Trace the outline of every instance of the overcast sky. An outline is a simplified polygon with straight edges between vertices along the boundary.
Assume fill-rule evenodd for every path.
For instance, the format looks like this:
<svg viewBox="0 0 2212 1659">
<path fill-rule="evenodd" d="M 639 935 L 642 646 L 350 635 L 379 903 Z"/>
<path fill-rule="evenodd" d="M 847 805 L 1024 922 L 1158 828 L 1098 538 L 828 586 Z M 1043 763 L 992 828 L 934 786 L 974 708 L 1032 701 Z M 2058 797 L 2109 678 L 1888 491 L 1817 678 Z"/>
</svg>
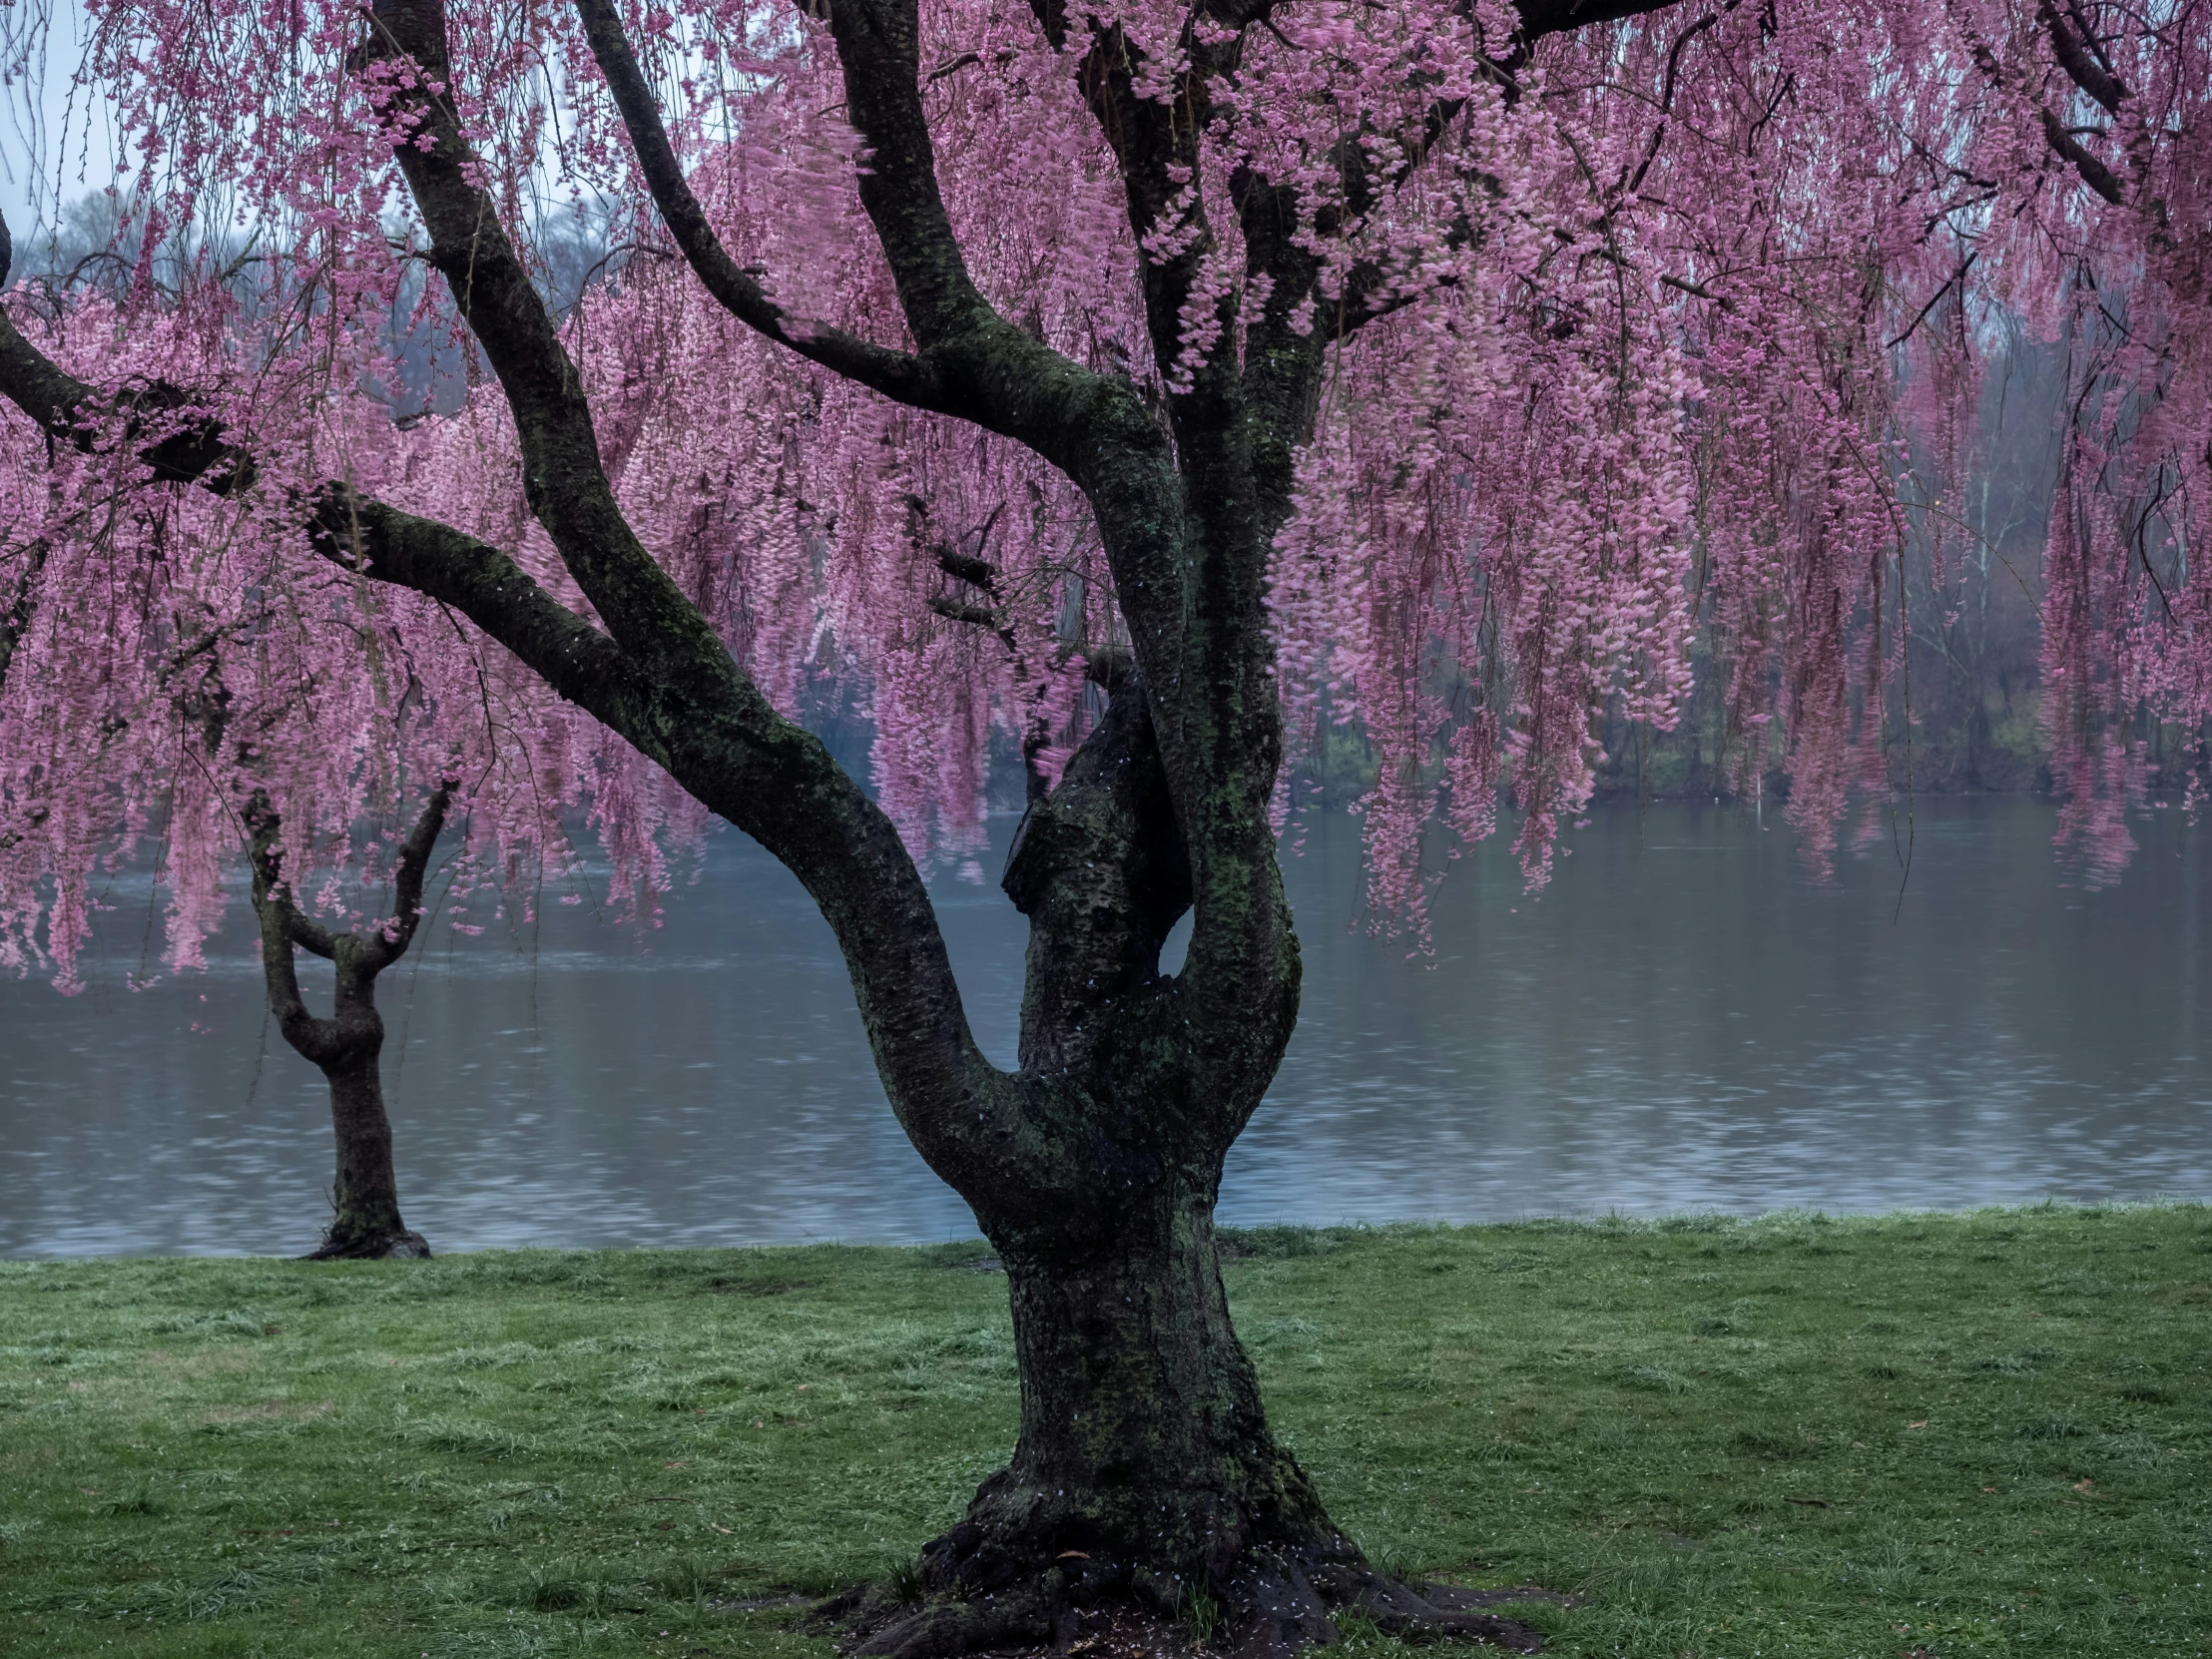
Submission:
<svg viewBox="0 0 2212 1659">
<path fill-rule="evenodd" d="M 75 87 L 72 77 L 82 50 L 86 22 L 80 0 L 47 0 L 42 4 L 17 1 L 5 26 L 10 29 L 35 28 L 42 13 L 47 20 L 45 50 L 32 56 L 30 81 L 5 88 L 0 106 L 0 207 L 17 242 L 24 241 L 39 216 L 51 216 L 57 199 L 65 203 L 112 183 L 112 151 L 104 123 L 87 120 L 91 105 L 99 103 L 98 90 Z"/>
</svg>

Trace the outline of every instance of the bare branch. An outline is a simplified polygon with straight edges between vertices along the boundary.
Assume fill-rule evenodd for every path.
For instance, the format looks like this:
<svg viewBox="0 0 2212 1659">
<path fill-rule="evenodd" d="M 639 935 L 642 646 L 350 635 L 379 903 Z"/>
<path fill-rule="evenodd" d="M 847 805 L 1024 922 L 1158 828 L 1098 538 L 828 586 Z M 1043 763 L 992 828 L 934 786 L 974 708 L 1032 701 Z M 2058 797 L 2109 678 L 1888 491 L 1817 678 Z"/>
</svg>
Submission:
<svg viewBox="0 0 2212 1659">
<path fill-rule="evenodd" d="M 1976 261 L 1980 250 L 1976 249 L 1968 253 L 1955 271 L 1931 296 L 1908 325 L 1894 337 L 1885 342 L 1885 349 L 1893 348 L 1911 336 L 1951 288 L 1961 282 Z"/>
<path fill-rule="evenodd" d="M 1734 301 L 1727 296 L 1715 292 L 1698 282 L 1663 273 L 1658 278 L 1661 284 L 1714 303 L 1724 311 L 1734 311 Z"/>
<path fill-rule="evenodd" d="M 1632 175 L 1617 193 L 1616 197 L 1633 196 L 1639 189 L 1657 157 L 1669 125 L 1682 53 L 1692 41 L 1718 24 L 1722 13 L 1713 11 L 1690 23 L 1678 34 L 1667 55 L 1660 104 L 1660 119 L 1655 126 L 1642 159 Z M 1724 10 L 1733 10 L 1738 0 L 1732 0 Z"/>
<path fill-rule="evenodd" d="M 370 978 L 401 956 L 409 946 L 420 919 L 424 879 L 429 859 L 442 829 L 458 780 L 450 777 L 440 780 L 402 847 L 395 874 L 395 907 L 391 920 L 358 940 L 354 959 L 359 970 Z"/>
</svg>

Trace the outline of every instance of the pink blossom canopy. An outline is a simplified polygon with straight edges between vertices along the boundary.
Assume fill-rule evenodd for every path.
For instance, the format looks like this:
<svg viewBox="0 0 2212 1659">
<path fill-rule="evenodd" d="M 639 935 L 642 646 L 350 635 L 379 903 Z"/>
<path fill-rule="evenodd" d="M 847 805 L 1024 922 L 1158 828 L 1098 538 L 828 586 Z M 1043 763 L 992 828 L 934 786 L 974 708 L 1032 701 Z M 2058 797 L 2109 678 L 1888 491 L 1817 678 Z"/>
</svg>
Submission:
<svg viewBox="0 0 2212 1659">
<path fill-rule="evenodd" d="M 1471 843 L 1511 805 L 1531 880 L 1594 790 L 1603 719 L 1668 732 L 1703 674 L 1722 689 L 1736 776 L 1787 771 L 1792 820 L 1824 859 L 1856 791 L 1887 789 L 1908 559 L 1939 590 L 1956 579 L 1984 368 L 2020 337 L 2063 346 L 2069 376 L 2041 587 L 2043 717 L 2069 842 L 2109 873 L 2146 781 L 2132 722 L 2212 718 L 2212 578 L 2194 553 L 2212 460 L 2212 7 L 2075 0 L 1733 0 L 1659 6 L 1444 0 L 924 2 L 921 89 L 945 205 L 977 284 L 1001 313 L 1078 365 L 1127 380 L 1165 409 L 1253 350 L 1269 306 L 1329 356 L 1266 581 L 1291 757 L 1356 724 L 1379 767 L 1363 818 L 1378 906 L 1417 919 L 1431 824 Z M 418 120 L 410 61 L 362 51 L 365 11 L 350 0 L 93 0 L 84 79 L 118 136 L 116 257 L 83 281 L 18 282 L 7 303 L 26 339 L 114 401 L 73 447 L 9 407 L 0 438 L 0 963 L 73 982 L 98 870 L 157 835 L 173 964 L 192 966 L 235 886 L 242 792 L 268 789 L 331 910 L 383 876 L 414 798 L 458 777 L 470 825 L 463 882 L 499 884 L 520 904 L 571 879 L 586 819 L 629 888 L 651 891 L 704 811 L 447 605 L 365 579 L 302 529 L 331 478 L 501 549 L 570 611 L 593 611 L 534 516 L 514 419 L 422 263 L 426 234 L 392 160 Z M 773 323 L 739 312 L 689 266 L 570 6 L 452 0 L 449 88 L 492 200 L 547 281 L 562 229 L 592 215 L 614 251 L 560 323 L 595 410 L 601 461 L 638 536 L 782 714 L 864 714 L 872 785 L 915 858 L 975 868 L 995 754 L 1054 784 L 1131 640 L 1089 500 L 1065 470 L 1017 437 L 890 398 L 858 366 L 913 346 L 899 289 L 859 195 L 868 164 L 827 29 L 807 9 L 747 0 L 621 6 L 683 177 Z M 1159 105 L 1211 88 L 1196 164 L 1169 163 L 1143 216 L 1089 102 L 1103 74 Z M 251 458 L 200 489 L 166 481 L 160 444 L 189 445 L 214 422 Z M 1150 318 L 1140 270 L 1180 264 L 1175 315 Z M 1073 28 L 1123 43 L 1119 66 L 1071 45 Z M 1295 300 L 1274 291 L 1287 259 L 1312 269 Z"/>
</svg>

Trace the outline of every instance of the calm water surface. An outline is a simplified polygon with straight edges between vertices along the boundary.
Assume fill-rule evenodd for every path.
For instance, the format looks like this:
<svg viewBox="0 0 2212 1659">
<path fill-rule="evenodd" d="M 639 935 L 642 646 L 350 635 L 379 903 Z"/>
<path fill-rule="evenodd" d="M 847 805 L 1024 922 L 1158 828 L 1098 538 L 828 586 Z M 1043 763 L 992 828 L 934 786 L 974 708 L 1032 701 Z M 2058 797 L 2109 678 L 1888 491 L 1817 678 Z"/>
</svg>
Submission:
<svg viewBox="0 0 2212 1659">
<path fill-rule="evenodd" d="M 1539 903 L 1529 901 L 1502 846 L 1461 859 L 1437 895 L 1433 958 L 1363 931 L 1355 826 L 1325 820 L 1286 869 L 1308 963 L 1304 1019 L 1273 1093 L 1232 1155 L 1221 1210 L 1230 1222 L 1503 1218 L 1534 1213 L 1949 1207 L 1991 1202 L 2212 1193 L 2212 979 L 2199 966 L 2212 908 L 2212 844 L 2164 814 L 2138 829 L 2144 847 L 2118 887 L 2085 892 L 2052 862 L 2047 806 L 1988 800 L 1921 803 L 1910 883 L 1887 843 L 1822 885 L 1806 879 L 1786 829 L 1731 807 L 1599 811 Z M 425 934 L 380 990 L 390 1034 L 384 1057 L 407 1217 L 439 1249 L 971 1237 L 973 1218 L 912 1153 L 884 1106 L 832 941 L 793 879 L 735 832 L 716 839 L 699 882 L 670 895 L 664 927 L 641 934 L 553 905 L 536 936 Z M 0 1255 L 300 1251 L 314 1240 L 331 1159 L 321 1079 L 267 1027 L 243 900 L 203 973 L 130 992 L 150 937 L 146 889 L 118 884 L 83 996 L 64 1001 L 39 981 L 0 982 Z M 1023 927 L 995 886 L 938 883 L 946 931 L 980 1041 L 995 1060 L 1012 1061 Z"/>
</svg>

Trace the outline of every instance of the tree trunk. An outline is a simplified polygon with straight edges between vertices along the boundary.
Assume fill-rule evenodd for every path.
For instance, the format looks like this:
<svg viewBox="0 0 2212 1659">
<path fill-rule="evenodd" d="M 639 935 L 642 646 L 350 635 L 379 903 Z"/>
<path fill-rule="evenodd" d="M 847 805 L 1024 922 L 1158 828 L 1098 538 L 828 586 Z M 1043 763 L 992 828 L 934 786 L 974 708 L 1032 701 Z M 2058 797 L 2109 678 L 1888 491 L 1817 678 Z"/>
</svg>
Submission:
<svg viewBox="0 0 2212 1659">
<path fill-rule="evenodd" d="M 1337 1534 L 1304 1472 L 1269 1431 L 1253 1367 L 1232 1329 L 1213 1239 L 1212 1194 L 1177 1184 L 1132 1202 L 1115 1231 L 1070 1250 L 1039 1239 L 1003 1243 L 1022 1388 L 1020 1437 L 1010 1464 L 982 1485 L 962 1522 L 924 1551 L 922 1581 L 932 1591 L 993 1594 L 1050 1578 L 1063 1595 L 1041 1595 L 1031 1622 L 1053 1627 L 1108 1599 L 1135 1599 L 1170 1618 L 1212 1602 L 1230 1627 L 1291 1645 L 1332 1640 L 1336 1634 L 1306 1572 L 1315 1566 L 1358 1563 L 1358 1553 Z"/>
<path fill-rule="evenodd" d="M 384 1026 L 374 1004 L 375 977 L 405 951 L 418 924 L 425 871 L 456 785 L 447 779 L 434 791 L 401 849 L 395 873 L 395 913 L 389 920 L 362 933 L 334 933 L 298 910 L 284 874 L 281 820 L 265 795 L 255 795 L 246 814 L 269 1004 L 288 1045 L 320 1069 L 329 1086 L 336 1155 L 331 1220 L 310 1259 L 425 1259 L 431 1254 L 422 1236 L 406 1227 L 399 1211 L 390 1126 L 381 1091 L 379 1065 Z M 296 947 L 333 961 L 335 982 L 332 1016 L 318 1019 L 304 1005 L 296 973 Z"/>
<path fill-rule="evenodd" d="M 1216 1180 L 1182 1178 L 1121 1196 L 1113 1228 L 1094 1232 L 1089 1218 L 1005 1232 L 982 1218 L 1006 1265 L 1022 1391 L 1020 1436 L 1009 1464 L 983 1482 L 962 1519 L 921 1551 L 918 1605 L 897 1603 L 882 1586 L 830 1605 L 832 1618 L 857 1614 L 856 1654 L 924 1659 L 1030 1643 L 1070 1644 L 1126 1606 L 1228 1640 L 1239 1659 L 1275 1659 L 1340 1639 L 1330 1610 L 1355 1607 L 1386 1629 L 1412 1637 L 1467 1636 L 1530 1652 L 1539 1644 L 1532 1629 L 1481 1610 L 1512 1596 L 1395 1581 L 1376 1571 L 1329 1517 L 1305 1471 L 1269 1430 L 1253 1366 L 1231 1326 L 1212 1223 Z"/>
<path fill-rule="evenodd" d="M 1008 1466 L 982 1483 L 962 1521 L 923 1549 L 917 1579 L 923 1606 L 896 1605 L 882 1588 L 837 1609 L 858 1614 L 859 1653 L 925 1659 L 1015 1643 L 1070 1642 L 1118 1606 L 1228 1634 L 1240 1655 L 1267 1659 L 1338 1639 L 1330 1609 L 1356 1605 L 1389 1629 L 1532 1643 L 1526 1628 L 1471 1611 L 1480 1598 L 1386 1580 L 1335 1526 L 1302 1468 L 1270 1433 L 1254 1367 L 1232 1329 L 1212 1221 L 1226 1151 L 1274 1075 L 1290 1030 L 1281 1008 L 1253 1007 L 1234 1065 L 1210 1074 L 1192 1068 L 1179 983 L 1158 973 L 1159 946 L 1192 897 L 1191 876 L 1140 676 L 1130 675 L 1050 796 L 1032 804 L 1009 858 L 1004 886 L 1032 923 L 1021 1045 L 1024 1072 L 1065 1082 L 1037 1102 L 1038 1118 L 1077 1180 L 1045 1201 L 1030 1187 L 947 1167 L 1006 1266 L 1021 1386 L 1021 1434 Z M 1295 941 L 1281 970 L 1295 995 Z"/>
<path fill-rule="evenodd" d="M 336 1155 L 335 1175 L 331 1196 L 333 1216 L 310 1260 L 381 1258 L 422 1260 L 431 1254 L 422 1236 L 406 1228 L 399 1209 L 390 1127 L 380 1087 L 379 1056 L 381 1033 L 379 1020 L 374 1041 L 321 1068 L 329 1086 Z"/>
</svg>

